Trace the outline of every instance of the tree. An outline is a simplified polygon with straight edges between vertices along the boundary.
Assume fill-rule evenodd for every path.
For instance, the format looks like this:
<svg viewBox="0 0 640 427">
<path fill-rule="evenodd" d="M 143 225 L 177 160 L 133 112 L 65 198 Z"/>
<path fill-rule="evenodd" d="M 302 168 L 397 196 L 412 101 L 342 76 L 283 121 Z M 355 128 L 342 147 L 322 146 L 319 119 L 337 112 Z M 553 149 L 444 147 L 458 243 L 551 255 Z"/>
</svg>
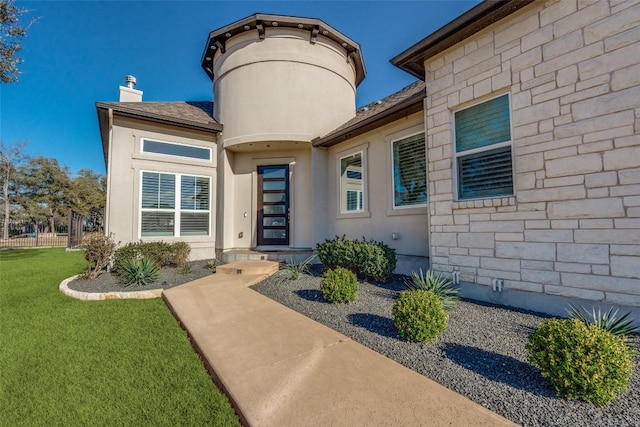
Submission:
<svg viewBox="0 0 640 427">
<path fill-rule="evenodd" d="M 17 200 L 17 196 L 16 183 L 21 181 L 18 175 L 18 171 L 21 166 L 28 158 L 25 151 L 27 143 L 23 142 L 15 143 L 8 145 L 0 141 L 0 183 L 2 186 L 2 197 L 4 208 L 4 217 L 2 235 L 3 239 L 9 239 L 9 227 L 11 207 Z"/>
<path fill-rule="evenodd" d="M 99 227 L 102 223 L 103 214 L 106 203 L 106 181 L 105 176 L 101 175 L 90 169 L 81 169 L 72 181 L 69 201 L 71 209 L 85 217 L 95 227 Z"/>
<path fill-rule="evenodd" d="M 8 83 L 17 82 L 20 73 L 17 66 L 23 61 L 18 55 L 22 47 L 21 41 L 26 35 L 27 30 L 34 21 L 32 20 L 28 25 L 24 26 L 20 24 L 20 18 L 27 10 L 17 7 L 14 0 L 0 0 L 0 80 L 4 83 Z"/>
<path fill-rule="evenodd" d="M 55 220 L 57 216 L 65 213 L 65 208 L 69 207 L 69 202 L 71 187 L 71 181 L 69 177 L 68 167 L 61 167 L 56 159 L 39 156 L 30 159 L 21 169 L 22 180 L 20 187 L 18 201 L 33 220 L 37 219 L 44 214 L 48 218 L 49 226 L 51 232 L 55 231 Z"/>
</svg>

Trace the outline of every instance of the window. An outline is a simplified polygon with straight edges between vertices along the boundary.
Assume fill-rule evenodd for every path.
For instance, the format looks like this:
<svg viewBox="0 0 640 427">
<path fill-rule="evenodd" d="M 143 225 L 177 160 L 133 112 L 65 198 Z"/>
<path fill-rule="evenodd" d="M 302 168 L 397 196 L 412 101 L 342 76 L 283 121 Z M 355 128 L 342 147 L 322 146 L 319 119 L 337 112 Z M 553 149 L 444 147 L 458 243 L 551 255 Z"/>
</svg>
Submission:
<svg viewBox="0 0 640 427">
<path fill-rule="evenodd" d="M 468 199 L 507 196 L 513 195 L 513 176 L 511 130 L 509 102 L 509 98 L 506 94 L 454 113 L 455 127 L 455 152 L 457 173 L 458 199 Z"/>
<path fill-rule="evenodd" d="M 142 175 L 141 204 L 141 237 L 188 236 L 209 235 L 210 211 L 210 178 L 196 176 L 150 172 L 144 171 Z"/>
<path fill-rule="evenodd" d="M 340 179 L 341 213 L 364 212 L 363 195 L 362 152 L 358 152 L 348 156 L 340 158 Z"/>
<path fill-rule="evenodd" d="M 426 163 L 425 138 L 424 132 L 416 135 L 392 142 L 393 173 L 394 207 L 419 206 L 424 206 L 427 202 Z"/>
<path fill-rule="evenodd" d="M 142 139 L 142 152 L 145 153 L 158 154 L 176 157 L 180 157 L 193 159 L 211 161 L 211 149 L 209 148 L 190 145 L 158 141 L 147 139 Z"/>
</svg>

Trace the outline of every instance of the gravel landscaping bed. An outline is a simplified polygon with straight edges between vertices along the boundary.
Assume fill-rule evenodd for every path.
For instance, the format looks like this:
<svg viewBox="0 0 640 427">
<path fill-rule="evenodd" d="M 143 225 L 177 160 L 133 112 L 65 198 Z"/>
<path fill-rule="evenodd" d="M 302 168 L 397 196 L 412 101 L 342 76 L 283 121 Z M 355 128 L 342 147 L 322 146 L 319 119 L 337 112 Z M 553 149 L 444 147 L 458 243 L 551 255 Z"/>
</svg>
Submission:
<svg viewBox="0 0 640 427">
<path fill-rule="evenodd" d="M 86 280 L 79 278 L 74 280 L 68 284 L 69 288 L 77 291 L 98 293 L 115 292 L 130 292 L 157 289 L 167 289 L 185 283 L 213 274 L 213 270 L 207 268 L 207 264 L 208 260 L 191 261 L 192 271 L 189 273 L 181 273 L 179 268 L 167 267 L 163 267 L 160 271 L 160 278 L 155 282 L 145 286 L 135 286 L 125 287 L 118 282 L 118 277 L 109 273 L 103 273 L 95 279 Z"/>
<path fill-rule="evenodd" d="M 553 390 L 535 367 L 528 363 L 525 346 L 529 334 L 534 331 L 544 315 L 464 300 L 450 313 L 449 326 L 438 342 L 428 345 L 404 342 L 397 336 L 392 319 L 392 306 L 400 291 L 404 289 L 403 276 L 396 276 L 386 284 L 361 282 L 357 301 L 347 305 L 333 305 L 325 302 L 320 291 L 320 278 L 317 273 L 303 276 L 298 280 L 289 280 L 286 271 L 280 272 L 252 288 L 257 291 L 303 314 L 344 334 L 354 340 L 461 394 L 516 423 L 526 426 L 583 426 L 587 425 L 610 426 L 640 426 L 640 370 L 637 364 L 628 391 L 621 395 L 608 407 L 602 409 L 590 404 L 558 398 Z M 639 337 L 634 337 L 633 344 L 639 348 Z"/>
</svg>

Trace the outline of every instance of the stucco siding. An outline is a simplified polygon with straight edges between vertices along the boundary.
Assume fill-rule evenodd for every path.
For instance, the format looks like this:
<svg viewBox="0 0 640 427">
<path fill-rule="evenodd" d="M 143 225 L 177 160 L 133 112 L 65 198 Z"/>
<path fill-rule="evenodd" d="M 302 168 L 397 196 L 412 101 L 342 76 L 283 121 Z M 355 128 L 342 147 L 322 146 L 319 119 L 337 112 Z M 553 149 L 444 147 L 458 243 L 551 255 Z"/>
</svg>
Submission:
<svg viewBox="0 0 640 427">
<path fill-rule="evenodd" d="M 142 171 L 194 175 L 210 178 L 210 203 L 209 236 L 170 237 L 156 238 L 142 238 L 142 240 L 187 241 L 192 247 L 192 260 L 215 256 L 216 178 L 216 152 L 215 135 L 202 132 L 189 132 L 171 127 L 116 116 L 113 125 L 110 148 L 108 201 L 107 199 L 107 232 L 114 234 L 115 240 L 123 244 L 141 240 L 140 229 L 140 186 Z M 209 148 L 211 149 L 211 161 L 196 161 L 180 158 L 143 153 L 140 148 L 142 138 Z"/>
<path fill-rule="evenodd" d="M 328 190 L 326 238 L 345 235 L 349 238 L 359 239 L 363 237 L 381 241 L 396 249 L 399 256 L 422 257 L 422 269 L 428 268 L 429 251 L 426 206 L 394 208 L 392 176 L 392 142 L 406 137 L 424 132 L 423 113 L 420 112 L 331 147 L 327 152 L 327 186 Z M 341 212 L 340 199 L 340 158 L 357 152 L 363 152 L 364 205 L 362 212 L 348 213 Z M 407 264 L 407 269 L 416 267 L 418 263 Z"/>
</svg>

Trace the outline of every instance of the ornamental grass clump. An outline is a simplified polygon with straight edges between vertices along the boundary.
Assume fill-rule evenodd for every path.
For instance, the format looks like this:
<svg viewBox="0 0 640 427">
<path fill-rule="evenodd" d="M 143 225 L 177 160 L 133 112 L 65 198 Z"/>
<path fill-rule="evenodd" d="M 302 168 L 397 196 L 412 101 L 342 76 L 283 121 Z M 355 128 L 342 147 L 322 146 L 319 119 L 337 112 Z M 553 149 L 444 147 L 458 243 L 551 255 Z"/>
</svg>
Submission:
<svg viewBox="0 0 640 427">
<path fill-rule="evenodd" d="M 441 274 L 436 275 L 432 270 L 428 270 L 424 275 L 421 269 L 419 272 L 412 272 L 410 280 L 405 280 L 405 284 L 408 290 L 423 290 L 430 291 L 440 299 L 446 311 L 456 307 L 459 299 L 458 295 L 459 291 L 458 287 L 454 285 L 452 281 Z"/>
<path fill-rule="evenodd" d="M 553 319 L 543 322 L 529 338 L 527 346 L 529 361 L 540 368 L 542 374 L 551 384 L 559 396 L 569 399 L 580 400 L 602 406 L 610 404 L 616 396 L 627 389 L 633 370 L 634 349 L 627 345 L 625 337 L 618 337 L 592 324 L 587 324 L 577 319 Z"/>
<path fill-rule="evenodd" d="M 349 303 L 356 300 L 359 286 L 356 275 L 346 268 L 339 267 L 335 269 L 326 271 L 322 280 L 320 288 L 325 300 L 331 303 Z"/>
<path fill-rule="evenodd" d="M 606 312 L 601 311 L 600 306 L 596 312 L 595 306 L 590 312 L 581 305 L 575 306 L 570 303 L 568 311 L 569 317 L 573 319 L 578 319 L 587 325 L 592 324 L 599 328 L 611 333 L 615 336 L 621 336 L 628 337 L 640 330 L 637 326 L 633 326 L 633 319 L 627 319 L 632 313 L 628 312 L 619 318 L 618 313 L 619 310 L 612 307 Z"/>
<path fill-rule="evenodd" d="M 123 286 L 127 287 L 134 286 L 143 286 L 155 282 L 159 277 L 159 270 L 155 260 L 144 257 L 139 259 L 134 258 L 130 258 L 122 263 L 122 268 L 120 276 L 120 280 Z"/>
<path fill-rule="evenodd" d="M 423 290 L 410 290 L 408 291 L 402 291 L 394 304 L 392 311 L 394 325 L 400 337 L 410 342 L 416 342 L 429 343 L 435 341 L 438 336 L 446 330 L 448 322 L 448 315 L 441 300 L 431 291 Z"/>
<path fill-rule="evenodd" d="M 315 258 L 315 254 L 300 262 L 296 262 L 291 256 L 288 263 L 284 264 L 282 268 L 288 273 L 289 279 L 294 280 L 299 280 L 302 275 L 308 273 L 311 265 L 312 260 Z"/>
</svg>

